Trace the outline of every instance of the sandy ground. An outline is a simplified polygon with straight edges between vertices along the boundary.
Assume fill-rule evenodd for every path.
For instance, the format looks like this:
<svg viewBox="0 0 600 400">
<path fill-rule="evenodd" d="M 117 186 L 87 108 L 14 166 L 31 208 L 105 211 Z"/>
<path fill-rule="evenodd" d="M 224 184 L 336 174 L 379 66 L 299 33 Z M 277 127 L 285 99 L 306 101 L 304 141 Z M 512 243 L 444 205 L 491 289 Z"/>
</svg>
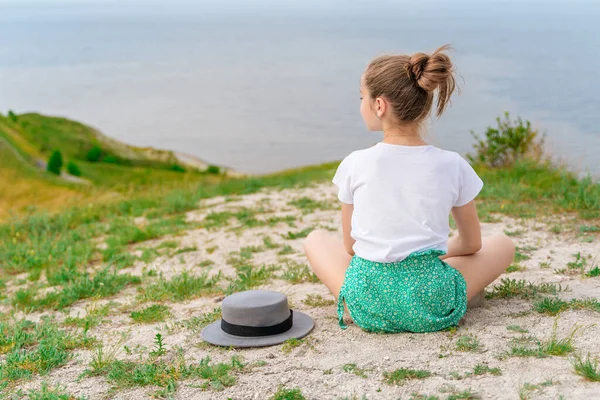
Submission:
<svg viewBox="0 0 600 400">
<path fill-rule="evenodd" d="M 254 349 L 224 349 L 205 345 L 198 335 L 177 324 L 181 321 L 210 311 L 220 305 L 221 297 L 200 298 L 179 303 L 168 303 L 173 314 L 166 322 L 144 325 L 134 324 L 128 314 L 135 306 L 136 288 L 126 289 L 114 298 L 98 300 L 98 306 L 112 301 L 116 303 L 106 321 L 90 331 L 108 346 L 119 346 L 118 359 L 137 359 L 138 355 L 126 355 L 122 347 L 151 346 L 156 332 L 162 333 L 168 348 L 181 346 L 188 361 L 199 360 L 207 355 L 214 361 L 228 362 L 232 355 L 240 355 L 245 362 L 265 361 L 265 365 L 237 374 L 237 384 L 222 391 L 208 391 L 193 387 L 200 382 L 180 381 L 174 398 L 182 399 L 267 399 L 282 385 L 286 388 L 300 388 L 306 399 L 407 399 L 418 394 L 445 398 L 468 389 L 486 399 L 559 399 L 600 398 L 600 383 L 587 382 L 574 373 L 572 365 L 573 354 L 600 356 L 600 314 L 589 310 L 571 310 L 561 313 L 557 321 L 558 337 L 566 337 L 576 325 L 582 326 L 574 336 L 575 352 L 565 357 L 532 358 L 501 357 L 509 348 L 512 339 L 530 335 L 540 340 L 549 339 L 556 318 L 532 311 L 532 302 L 518 298 L 487 300 L 483 307 L 469 310 L 456 331 L 421 334 L 370 334 L 351 324 L 346 331 L 338 327 L 335 305 L 311 308 L 302 302 L 310 294 L 319 294 L 328 299 L 334 298 L 321 283 L 292 284 L 279 278 L 261 288 L 280 291 L 287 294 L 291 307 L 313 316 L 316 326 L 305 342 L 288 353 L 284 352 L 281 345 Z M 340 216 L 333 187 L 325 184 L 309 188 L 280 191 L 266 191 L 234 199 L 215 198 L 206 201 L 187 216 L 190 221 L 202 221 L 209 212 L 235 210 L 241 207 L 263 207 L 265 212 L 257 218 L 296 215 L 296 227 L 292 228 L 282 221 L 273 227 L 261 227 L 235 232 L 236 221 L 224 228 L 191 230 L 180 236 L 158 240 L 177 240 L 180 247 L 197 246 L 198 250 L 170 258 L 161 257 L 148 265 L 138 264 L 125 272 L 141 274 L 143 270 L 154 269 L 167 277 L 185 270 L 219 272 L 231 277 L 236 272 L 225 262 L 232 252 L 245 246 L 262 245 L 264 236 L 270 236 L 274 242 L 291 245 L 296 252 L 286 257 L 301 263 L 307 262 L 302 250 L 303 239 L 290 240 L 283 237 L 289 231 L 296 232 L 309 227 L 329 228 L 340 237 Z M 574 232 L 551 233 L 550 229 L 557 221 L 522 221 L 501 217 L 498 223 L 482 223 L 484 235 L 506 231 L 520 231 L 513 237 L 518 247 L 528 248 L 531 259 L 520 262 L 526 269 L 502 276 L 537 283 L 546 282 L 559 283 L 568 290 L 558 294 L 563 299 L 595 297 L 600 285 L 600 278 L 586 278 L 579 274 L 571 275 L 555 272 L 574 260 L 573 253 L 597 256 L 600 251 L 600 237 L 586 242 Z M 76 379 L 88 366 L 93 351 L 78 351 L 68 364 L 51 372 L 48 376 L 23 382 L 22 388 L 37 388 L 42 380 L 63 384 L 71 394 L 94 399 L 149 399 L 156 388 L 146 387 L 110 392 L 111 385 L 102 377 Z M 384 372 L 399 368 L 423 369 L 432 372 L 431 377 L 421 380 L 407 380 L 404 385 L 389 385 L 384 382 Z M 305 214 L 288 202 L 305 196 L 330 204 L 333 208 Z M 458 338 L 467 334 L 475 335 L 482 344 L 476 352 L 462 352 L 455 349 Z M 256 266 L 282 263 L 275 249 L 254 254 L 253 261 Z M 502 375 L 464 376 L 478 364 L 501 369 Z M 76 303 L 69 311 L 70 315 L 83 314 L 91 301 Z M 364 370 L 365 378 L 344 370 L 343 365 L 351 363 Z M 506 328 L 515 324 L 530 332 L 524 335 Z M 195 265 L 208 259 L 215 262 L 214 266 L 201 268 Z M 117 342 L 121 334 L 126 334 L 126 341 Z M 31 320 L 39 315 L 28 315 Z M 59 319 L 65 315 L 57 313 Z"/>
</svg>

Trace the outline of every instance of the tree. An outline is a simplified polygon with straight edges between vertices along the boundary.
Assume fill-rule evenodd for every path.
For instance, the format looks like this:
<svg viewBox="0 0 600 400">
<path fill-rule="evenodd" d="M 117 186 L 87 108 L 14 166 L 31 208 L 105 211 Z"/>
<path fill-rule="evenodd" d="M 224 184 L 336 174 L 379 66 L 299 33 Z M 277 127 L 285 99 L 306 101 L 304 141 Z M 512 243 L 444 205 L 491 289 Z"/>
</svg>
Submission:
<svg viewBox="0 0 600 400">
<path fill-rule="evenodd" d="M 49 160 L 47 165 L 47 169 L 48 171 L 57 175 L 60 175 L 61 170 L 63 165 L 63 161 L 61 152 L 59 150 L 55 150 L 52 154 Z"/>
</svg>

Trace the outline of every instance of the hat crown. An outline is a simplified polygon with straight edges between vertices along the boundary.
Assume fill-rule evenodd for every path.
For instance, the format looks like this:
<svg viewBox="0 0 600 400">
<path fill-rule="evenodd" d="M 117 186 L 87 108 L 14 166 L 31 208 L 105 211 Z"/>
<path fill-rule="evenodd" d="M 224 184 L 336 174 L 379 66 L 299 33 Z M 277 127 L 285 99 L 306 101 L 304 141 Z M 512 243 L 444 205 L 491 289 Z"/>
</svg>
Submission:
<svg viewBox="0 0 600 400">
<path fill-rule="evenodd" d="M 290 311 L 286 294 L 278 292 L 263 290 L 250 290 L 233 294 L 225 298 L 222 303 L 222 319 L 231 324 L 255 327 L 262 327 L 276 325 L 286 320 L 290 315 Z"/>
</svg>

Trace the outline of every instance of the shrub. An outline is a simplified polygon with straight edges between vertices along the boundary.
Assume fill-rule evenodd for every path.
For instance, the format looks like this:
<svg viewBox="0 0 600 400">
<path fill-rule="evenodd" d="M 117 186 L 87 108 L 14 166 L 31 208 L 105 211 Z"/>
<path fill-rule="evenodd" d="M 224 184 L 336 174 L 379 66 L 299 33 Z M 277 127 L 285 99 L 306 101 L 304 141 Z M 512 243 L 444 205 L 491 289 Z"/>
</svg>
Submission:
<svg viewBox="0 0 600 400">
<path fill-rule="evenodd" d="M 220 169 L 218 166 L 210 165 L 209 165 L 206 170 L 206 173 L 213 174 L 218 174 L 220 173 Z"/>
<path fill-rule="evenodd" d="M 118 158 L 117 157 L 112 155 L 107 155 L 109 156 L 104 157 L 102 161 L 107 163 L 118 164 L 119 162 Z"/>
<path fill-rule="evenodd" d="M 101 148 L 99 146 L 95 146 L 90 149 L 86 155 L 86 159 L 91 162 L 98 162 L 102 156 L 103 152 Z"/>
<path fill-rule="evenodd" d="M 13 122 L 17 122 L 18 120 L 18 116 L 11 110 L 8 111 L 8 116 L 11 121 Z"/>
<path fill-rule="evenodd" d="M 498 128 L 488 127 L 484 139 L 481 138 L 473 132 L 470 132 L 477 142 L 472 146 L 476 151 L 475 155 L 467 154 L 469 161 L 482 163 L 490 167 L 505 167 L 525 158 L 530 158 L 536 161 L 541 161 L 543 157 L 543 153 L 544 137 L 539 138 L 539 132 L 531 127 L 530 121 L 523 121 L 520 117 L 512 122 L 508 112 L 505 112 L 504 119 L 496 118 Z"/>
<path fill-rule="evenodd" d="M 67 169 L 68 173 L 74 176 L 80 177 L 82 175 L 81 171 L 77 165 L 72 161 L 69 161 L 67 164 Z"/>
<path fill-rule="evenodd" d="M 52 154 L 49 160 L 47 165 L 47 169 L 48 171 L 57 175 L 60 175 L 61 170 L 63 165 L 63 161 L 61 152 L 59 150 L 55 150 Z"/>
<path fill-rule="evenodd" d="M 178 164 L 174 164 L 169 167 L 170 170 L 178 172 L 186 172 L 186 169 L 182 166 Z"/>
</svg>

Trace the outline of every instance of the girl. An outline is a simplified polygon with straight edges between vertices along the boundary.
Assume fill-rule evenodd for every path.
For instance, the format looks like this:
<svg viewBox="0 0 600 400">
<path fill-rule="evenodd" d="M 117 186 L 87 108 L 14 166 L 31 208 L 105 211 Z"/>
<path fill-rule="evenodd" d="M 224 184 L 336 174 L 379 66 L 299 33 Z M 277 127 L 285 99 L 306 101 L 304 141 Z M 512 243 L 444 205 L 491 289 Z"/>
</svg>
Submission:
<svg viewBox="0 0 600 400">
<path fill-rule="evenodd" d="M 314 272 L 337 298 L 339 324 L 343 329 L 344 302 L 353 321 L 364 330 L 375 332 L 426 332 L 439 330 L 456 325 L 466 312 L 468 300 L 479 294 L 509 266 L 514 257 L 514 244 L 503 234 L 482 238 L 474 199 L 484 184 L 469 164 L 458 154 L 428 145 L 420 135 L 422 122 L 428 117 L 437 94 L 435 113 L 438 117 L 443 113 L 455 88 L 453 66 L 444 46 L 431 54 L 395 55 L 378 57 L 369 64 L 361 79 L 361 115 L 370 131 L 383 131 L 383 140 L 370 148 L 353 152 L 342 161 L 332 181 L 339 189 L 338 196 L 342 204 L 342 220 L 343 242 L 321 230 L 312 232 L 305 240 L 305 252 Z M 448 239 L 450 212 L 456 223 L 458 235 Z"/>
</svg>

